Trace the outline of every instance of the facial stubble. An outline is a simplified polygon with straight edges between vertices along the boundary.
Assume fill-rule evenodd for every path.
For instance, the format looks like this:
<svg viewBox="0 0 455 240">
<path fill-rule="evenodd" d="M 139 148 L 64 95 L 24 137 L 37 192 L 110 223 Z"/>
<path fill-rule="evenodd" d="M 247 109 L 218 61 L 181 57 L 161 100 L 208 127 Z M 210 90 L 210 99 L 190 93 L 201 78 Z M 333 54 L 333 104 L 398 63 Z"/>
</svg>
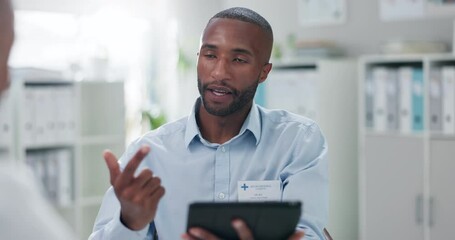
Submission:
<svg viewBox="0 0 455 240">
<path fill-rule="evenodd" d="M 203 84 L 198 76 L 198 88 L 202 101 L 204 107 L 208 113 L 217 116 L 227 116 L 236 112 L 243 108 L 252 101 L 256 92 L 257 88 L 259 84 L 259 77 L 249 86 L 244 90 L 240 91 L 231 87 L 232 91 L 233 98 L 233 102 L 226 107 L 219 107 L 211 105 L 205 98 L 205 94 L 204 94 L 207 90 L 209 84 Z M 218 84 L 219 85 L 230 87 L 224 81 L 219 81 Z"/>
</svg>

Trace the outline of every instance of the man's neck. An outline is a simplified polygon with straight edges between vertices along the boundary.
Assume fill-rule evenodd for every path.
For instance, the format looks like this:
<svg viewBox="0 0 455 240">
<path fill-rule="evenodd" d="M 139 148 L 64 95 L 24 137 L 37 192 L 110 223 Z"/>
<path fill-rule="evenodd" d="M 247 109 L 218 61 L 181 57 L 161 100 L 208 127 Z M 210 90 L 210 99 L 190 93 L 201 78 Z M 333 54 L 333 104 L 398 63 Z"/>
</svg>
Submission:
<svg viewBox="0 0 455 240">
<path fill-rule="evenodd" d="M 201 103 L 197 111 L 196 117 L 198 126 L 203 137 L 203 138 L 212 143 L 217 143 L 222 144 L 228 141 L 237 135 L 240 131 L 243 124 L 251 109 L 251 103 L 249 106 L 245 106 L 245 108 L 227 116 L 216 116 L 211 114 L 207 112 L 202 103 Z"/>
</svg>

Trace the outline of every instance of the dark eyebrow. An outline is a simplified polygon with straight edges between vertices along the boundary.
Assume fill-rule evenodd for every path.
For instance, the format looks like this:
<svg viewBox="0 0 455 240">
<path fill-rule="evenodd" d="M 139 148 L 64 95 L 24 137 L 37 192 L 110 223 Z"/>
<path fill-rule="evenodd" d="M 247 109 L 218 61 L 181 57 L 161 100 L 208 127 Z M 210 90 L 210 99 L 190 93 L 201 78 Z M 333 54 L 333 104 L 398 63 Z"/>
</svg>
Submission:
<svg viewBox="0 0 455 240">
<path fill-rule="evenodd" d="M 201 49 L 206 49 L 204 48 L 211 49 L 217 49 L 217 46 L 212 44 L 203 44 L 201 47 Z"/>
<path fill-rule="evenodd" d="M 253 56 L 252 52 L 246 49 L 238 48 L 234 49 L 233 48 L 232 52 L 244 54 L 251 56 Z"/>
<path fill-rule="evenodd" d="M 253 56 L 252 52 L 246 49 L 240 48 L 237 48 L 230 50 L 235 53 L 245 54 L 251 56 Z M 217 49 L 219 48 L 215 45 L 211 44 L 203 44 L 201 47 L 201 49 Z"/>
</svg>

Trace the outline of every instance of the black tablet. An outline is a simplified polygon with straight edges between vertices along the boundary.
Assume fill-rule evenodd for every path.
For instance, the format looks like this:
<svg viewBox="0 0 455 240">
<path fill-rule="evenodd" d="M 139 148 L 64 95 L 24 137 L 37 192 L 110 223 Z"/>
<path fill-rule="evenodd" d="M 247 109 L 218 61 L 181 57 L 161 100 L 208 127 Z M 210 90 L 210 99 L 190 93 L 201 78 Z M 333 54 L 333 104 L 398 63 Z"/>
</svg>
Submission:
<svg viewBox="0 0 455 240">
<path fill-rule="evenodd" d="M 237 235 L 231 224 L 232 220 L 238 218 L 243 219 L 250 228 L 254 235 L 255 239 L 268 240 L 286 239 L 294 233 L 301 214 L 301 202 L 230 202 L 228 203 L 202 202 L 190 204 L 187 223 L 187 230 L 192 227 L 201 227 L 209 231 L 222 239 L 238 239 Z"/>
</svg>

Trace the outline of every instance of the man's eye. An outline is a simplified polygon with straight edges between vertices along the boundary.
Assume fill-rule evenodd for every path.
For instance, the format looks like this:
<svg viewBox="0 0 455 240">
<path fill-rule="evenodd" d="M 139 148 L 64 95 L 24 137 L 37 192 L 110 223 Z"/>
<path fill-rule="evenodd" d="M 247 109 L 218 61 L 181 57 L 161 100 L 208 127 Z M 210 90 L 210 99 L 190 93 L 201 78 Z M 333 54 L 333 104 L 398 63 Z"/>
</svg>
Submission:
<svg viewBox="0 0 455 240">
<path fill-rule="evenodd" d="M 205 54 L 204 56 L 207 58 L 216 58 L 216 56 L 212 54 Z"/>
<path fill-rule="evenodd" d="M 232 61 L 236 62 L 245 63 L 248 61 L 238 58 L 233 58 L 235 59 Z"/>
</svg>

